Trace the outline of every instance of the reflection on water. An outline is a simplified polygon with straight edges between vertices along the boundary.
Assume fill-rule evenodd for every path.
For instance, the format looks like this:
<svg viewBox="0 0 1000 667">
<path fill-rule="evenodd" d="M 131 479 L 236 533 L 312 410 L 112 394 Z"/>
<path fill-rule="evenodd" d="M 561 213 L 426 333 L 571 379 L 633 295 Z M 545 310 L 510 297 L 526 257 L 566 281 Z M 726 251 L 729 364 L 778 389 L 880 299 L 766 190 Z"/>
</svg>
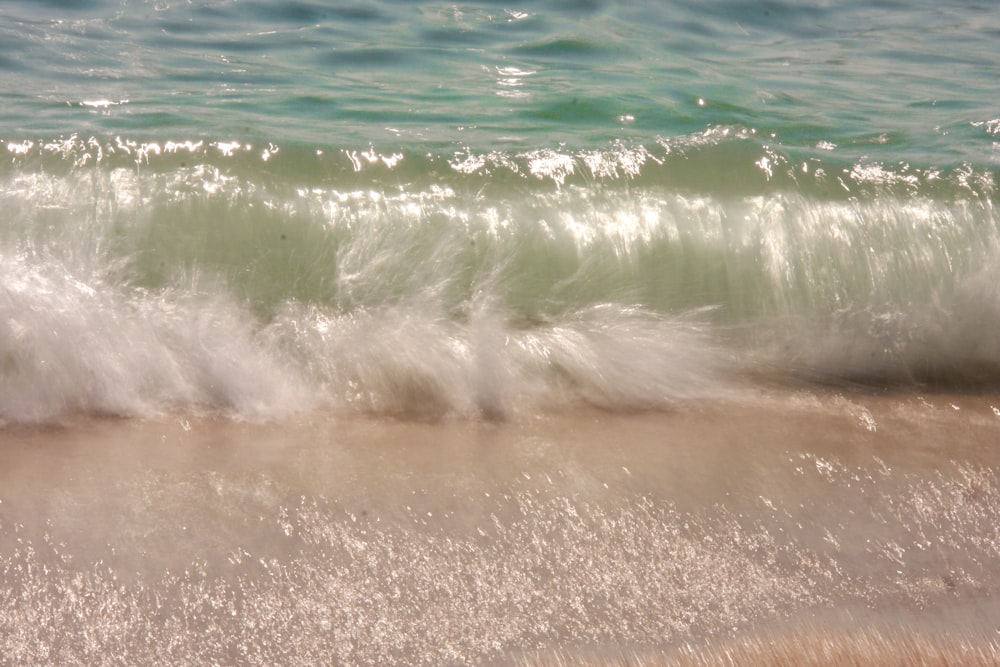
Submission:
<svg viewBox="0 0 1000 667">
<path fill-rule="evenodd" d="M 877 447 L 830 456 L 820 435 L 814 448 L 793 437 L 741 454 L 723 443 L 750 422 L 736 414 L 732 431 L 703 417 L 669 416 L 595 421 L 585 417 L 559 441 L 536 426 L 370 424 L 329 431 L 306 429 L 317 441 L 279 444 L 279 431 L 249 426 L 241 434 L 259 439 L 242 445 L 206 426 L 150 426 L 124 439 L 165 428 L 164 443 L 197 436 L 198 443 L 124 464 L 103 452 L 51 451 L 34 463 L 4 454 L 30 486 L 7 485 L 0 511 L 2 525 L 0 649 L 11 663 L 250 664 L 572 664 L 582 662 L 710 664 L 730 652 L 763 663 L 772 649 L 788 665 L 822 645 L 877 656 L 897 645 L 913 656 L 940 649 L 956 659 L 964 649 L 995 659 L 998 579 L 1000 491 L 996 469 L 977 463 L 954 463 L 936 453 L 934 465 L 914 465 L 921 452 L 883 459 Z M 841 416 L 841 442 L 871 442 L 902 426 L 879 412 L 880 431 L 868 431 L 849 411 Z M 778 414 L 755 432 L 765 440 L 792 427 Z M 611 446 L 610 432 L 633 438 L 651 423 L 646 442 Z M 587 428 L 606 450 L 580 443 Z M 697 503 L 685 489 L 685 476 L 699 489 Z M 811 426 L 819 433 L 830 425 L 814 414 Z M 34 478 L 49 474 L 51 482 L 42 492 Z M 953 630 L 969 641 L 945 643 Z M 698 429 L 718 437 L 698 439 Z"/>
</svg>

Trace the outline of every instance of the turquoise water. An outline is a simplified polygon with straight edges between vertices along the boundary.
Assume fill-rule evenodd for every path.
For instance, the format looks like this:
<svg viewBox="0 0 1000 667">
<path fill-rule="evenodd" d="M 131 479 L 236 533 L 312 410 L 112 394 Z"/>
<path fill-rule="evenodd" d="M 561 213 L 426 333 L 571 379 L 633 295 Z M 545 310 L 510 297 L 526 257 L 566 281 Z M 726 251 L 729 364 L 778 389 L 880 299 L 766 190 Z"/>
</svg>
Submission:
<svg viewBox="0 0 1000 667">
<path fill-rule="evenodd" d="M 0 7 L 0 198 L 1 416 L 8 421 L 45 421 L 78 411 L 134 415 L 178 410 L 269 417 L 315 407 L 418 415 L 509 416 L 582 401 L 611 409 L 654 407 L 722 395 L 761 381 L 910 386 L 993 386 L 1000 377 L 997 190 L 1000 120 L 993 88 L 999 73 L 991 48 L 1000 33 L 1000 11 L 978 3 L 568 2 L 493 4 L 160 2 L 11 2 Z"/>
<path fill-rule="evenodd" d="M 757 129 L 759 140 L 785 153 L 816 155 L 818 145 L 836 144 L 835 154 L 942 168 L 994 161 L 996 60 L 991 56 L 1000 25 L 996 9 L 986 3 L 884 2 L 609 2 L 477 3 L 168 2 L 12 2 L 4 4 L 0 37 L 5 94 L 2 133 L 8 141 L 75 134 L 147 140 L 255 140 L 331 148 L 449 150 L 466 146 L 486 151 L 549 148 L 602 148 L 615 139 L 643 144 L 723 125 Z"/>
<path fill-rule="evenodd" d="M 654 660 L 758 651 L 758 663 L 838 654 L 868 665 L 949 655 L 951 664 L 997 663 L 1000 486 L 993 443 L 1000 439 L 1000 105 L 1000 11 L 994 2 L 923 0 L 653 0 L 444 3 L 209 0 L 4 0 L 0 18 L 0 662 L 15 664 L 638 664 L 648 648 Z"/>
</svg>

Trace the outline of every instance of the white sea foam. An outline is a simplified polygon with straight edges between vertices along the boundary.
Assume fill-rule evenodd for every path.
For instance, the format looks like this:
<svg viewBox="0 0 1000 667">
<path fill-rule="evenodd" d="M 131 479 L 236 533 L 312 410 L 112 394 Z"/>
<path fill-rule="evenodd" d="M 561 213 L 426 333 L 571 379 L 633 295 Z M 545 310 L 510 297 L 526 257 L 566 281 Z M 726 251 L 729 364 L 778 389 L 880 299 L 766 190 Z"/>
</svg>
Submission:
<svg viewBox="0 0 1000 667">
<path fill-rule="evenodd" d="M 841 197 L 831 175 L 814 174 L 798 191 L 691 190 L 669 181 L 671 155 L 615 145 L 606 152 L 465 155 L 451 160 L 370 152 L 317 156 L 314 151 L 270 150 L 268 161 L 246 151 L 222 158 L 215 142 L 171 143 L 158 152 L 124 140 L 114 146 L 72 138 L 57 144 L 11 144 L 14 166 L 0 180 L 3 337 L 2 414 L 7 421 L 44 421 L 77 411 L 140 414 L 169 410 L 205 410 L 242 418 L 270 417 L 318 407 L 432 417 L 513 417 L 582 402 L 610 409 L 658 408 L 731 391 L 749 376 L 794 376 L 836 381 L 990 383 L 1000 378 L 1000 350 L 992 333 L 1000 321 L 996 276 L 1000 232 L 987 176 L 964 168 L 933 174 L 901 168 L 902 176 L 850 182 L 858 197 Z M 712 151 L 724 138 L 700 138 L 710 146 L 672 145 L 675 152 Z M 559 168 L 540 183 L 531 168 L 551 159 Z M 302 176 L 303 164 L 329 168 L 330 174 Z M 352 158 L 372 167 L 355 173 Z M 597 182 L 575 182 L 581 170 Z M 751 160 L 744 175 L 760 178 Z"/>
<path fill-rule="evenodd" d="M 242 418 L 277 417 L 305 404 L 307 395 L 292 369 L 282 367 L 258 345 L 246 315 L 216 294 L 152 294 L 139 290 L 125 293 L 93 276 L 80 276 L 56 262 L 41 265 L 28 263 L 23 257 L 0 257 L 0 348 L 4 352 L 0 364 L 0 418 L 7 423 L 49 421 L 80 412 L 130 416 L 160 413 L 169 410 L 209 410 Z"/>
<path fill-rule="evenodd" d="M 485 307 L 474 309 L 467 321 L 457 322 L 434 312 L 434 305 L 414 304 L 335 317 L 317 308 L 288 307 L 263 333 L 337 403 L 361 410 L 429 417 L 456 416 L 497 418 L 530 414 L 542 408 L 562 407 L 582 402 L 610 409 L 634 409 L 663 407 L 699 397 L 720 396 L 725 390 L 721 378 L 722 354 L 710 344 L 696 320 L 668 319 L 628 308 L 606 306 L 582 312 L 558 322 L 520 325 L 503 316 L 501 311 Z"/>
<path fill-rule="evenodd" d="M 0 416 L 6 422 L 45 422 L 82 412 L 128 416 L 158 414 L 168 411 L 205 412 L 244 419 L 270 419 L 320 407 L 431 418 L 454 417 L 507 418 L 580 402 L 613 409 L 660 407 L 721 391 L 719 353 L 711 348 L 697 321 L 668 319 L 631 308 L 603 306 L 551 323 L 517 326 L 496 309 L 478 307 L 465 322 L 443 316 L 432 301 L 343 314 L 290 303 L 264 327 L 213 283 L 198 283 L 189 292 L 122 289 L 91 275 L 76 275 L 61 263 L 31 264 L 22 257 L 5 257 L 0 264 L 4 289 L 0 295 Z"/>
</svg>

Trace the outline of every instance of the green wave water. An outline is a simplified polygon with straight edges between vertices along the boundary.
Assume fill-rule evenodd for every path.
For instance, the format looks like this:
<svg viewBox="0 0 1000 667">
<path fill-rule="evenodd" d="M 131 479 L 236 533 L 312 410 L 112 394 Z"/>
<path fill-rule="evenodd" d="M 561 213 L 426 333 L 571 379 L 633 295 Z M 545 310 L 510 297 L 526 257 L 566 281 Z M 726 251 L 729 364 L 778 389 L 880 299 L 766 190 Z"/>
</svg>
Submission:
<svg viewBox="0 0 1000 667">
<path fill-rule="evenodd" d="M 814 660 L 995 662 L 998 485 L 995 452 L 1000 381 L 1000 121 L 996 93 L 1000 11 L 983 0 L 578 0 L 419 2 L 405 0 L 10 0 L 0 3 L 0 648 L 3 662 L 31 664 L 598 664 L 680 659 Z"/>
<path fill-rule="evenodd" d="M 45 419 L 71 409 L 133 413 L 181 406 L 257 416 L 320 405 L 403 414 L 507 416 L 580 401 L 616 409 L 650 407 L 732 391 L 751 377 L 886 383 L 994 384 L 1000 355 L 993 333 L 1000 314 L 996 288 L 998 228 L 994 171 L 963 166 L 949 171 L 811 157 L 801 163 L 744 130 L 723 128 L 644 146 L 620 144 L 608 150 L 420 154 L 196 142 L 177 144 L 82 141 L 10 144 L 4 169 L 7 416 Z M 263 372 L 276 381 L 264 388 L 249 380 Z"/>
<path fill-rule="evenodd" d="M 0 77 L 5 116 L 0 122 L 0 258 L 3 274 L 0 415 L 10 421 L 46 420 L 77 411 L 137 414 L 177 409 L 260 416 L 321 406 L 400 413 L 506 416 L 582 401 L 615 409 L 653 407 L 733 391 L 763 381 L 982 386 L 1000 381 L 996 188 L 999 126 L 991 85 L 996 68 L 986 47 L 1000 30 L 1000 18 L 974 4 L 768 3 L 561 3 L 490 5 L 218 2 L 7 3 L 0 11 Z"/>
</svg>

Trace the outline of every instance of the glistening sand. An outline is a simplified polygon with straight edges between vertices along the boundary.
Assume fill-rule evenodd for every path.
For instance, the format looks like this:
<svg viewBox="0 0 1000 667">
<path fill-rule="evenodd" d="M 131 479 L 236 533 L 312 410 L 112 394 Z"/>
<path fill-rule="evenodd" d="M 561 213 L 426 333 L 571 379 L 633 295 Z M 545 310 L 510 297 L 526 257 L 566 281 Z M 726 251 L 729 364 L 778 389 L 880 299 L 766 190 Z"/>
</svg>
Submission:
<svg viewBox="0 0 1000 667">
<path fill-rule="evenodd" d="M 0 650 L 8 664 L 916 664 L 996 664 L 1000 549 L 998 457 L 1000 396 L 791 392 L 635 415 L 581 410 L 510 422 L 397 421 L 353 415 L 315 415 L 297 422 L 255 424 L 181 417 L 150 420 L 80 419 L 64 427 L 6 429 L 0 437 L 0 573 Z"/>
</svg>

